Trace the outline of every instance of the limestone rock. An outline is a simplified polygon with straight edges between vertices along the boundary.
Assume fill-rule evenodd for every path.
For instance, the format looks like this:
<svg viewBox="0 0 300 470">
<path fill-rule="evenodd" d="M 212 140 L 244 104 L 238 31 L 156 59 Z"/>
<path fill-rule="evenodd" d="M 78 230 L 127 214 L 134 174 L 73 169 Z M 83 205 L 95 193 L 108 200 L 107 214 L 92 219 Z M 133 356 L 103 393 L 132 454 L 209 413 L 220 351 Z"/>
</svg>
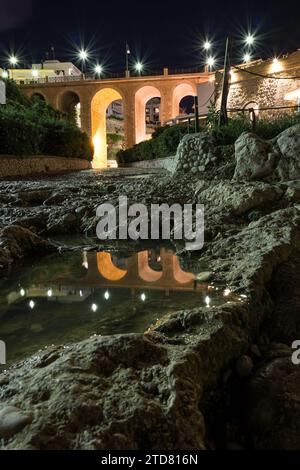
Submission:
<svg viewBox="0 0 300 470">
<path fill-rule="evenodd" d="M 278 162 L 277 171 L 278 177 L 283 180 L 300 178 L 300 123 L 287 129 L 277 136 L 275 140 L 275 144 L 279 149 L 282 156 Z"/>
<path fill-rule="evenodd" d="M 274 171 L 279 157 L 276 153 L 271 142 L 265 141 L 254 134 L 249 132 L 244 132 L 237 140 L 235 144 L 236 168 L 235 167 L 234 179 L 247 181 L 258 180 L 268 177 L 272 177 Z"/>
<path fill-rule="evenodd" d="M 203 173 L 210 165 L 214 165 L 217 159 L 216 148 L 216 141 L 213 135 L 207 132 L 203 132 L 196 134 L 189 134 L 183 137 L 178 147 L 176 157 L 175 155 L 174 162 L 173 173 L 182 172 L 186 173 L 191 172 L 194 174 Z"/>
<path fill-rule="evenodd" d="M 13 406 L 6 406 L 0 410 L 0 438 L 7 438 L 11 437 L 22 430 L 22 429 L 32 421 L 30 414 L 24 413 L 19 409 Z"/>
<path fill-rule="evenodd" d="M 10 225 L 2 230 L 0 234 L 0 238 L 2 239 L 2 243 L 10 257 L 14 259 L 19 259 L 25 256 L 25 254 L 44 252 L 44 253 L 48 253 L 54 250 L 53 246 L 48 242 L 29 230 L 23 227 L 15 225 Z"/>
<path fill-rule="evenodd" d="M 235 144 L 235 148 L 236 166 L 234 176 L 234 180 L 244 180 L 248 181 L 259 180 L 265 180 L 269 181 L 276 180 L 288 180 L 300 178 L 300 162 L 299 158 L 300 150 L 300 124 L 288 128 L 271 141 L 264 140 L 252 133 L 248 132 L 243 133 L 237 140 Z"/>
<path fill-rule="evenodd" d="M 250 432 L 256 449 L 261 450 L 300 450 L 300 409 L 299 405 L 300 401 L 300 366 L 296 367 L 292 362 L 290 357 L 286 357 L 276 359 L 262 366 L 252 379 L 247 387 L 247 414 L 246 412 L 248 427 Z"/>
</svg>

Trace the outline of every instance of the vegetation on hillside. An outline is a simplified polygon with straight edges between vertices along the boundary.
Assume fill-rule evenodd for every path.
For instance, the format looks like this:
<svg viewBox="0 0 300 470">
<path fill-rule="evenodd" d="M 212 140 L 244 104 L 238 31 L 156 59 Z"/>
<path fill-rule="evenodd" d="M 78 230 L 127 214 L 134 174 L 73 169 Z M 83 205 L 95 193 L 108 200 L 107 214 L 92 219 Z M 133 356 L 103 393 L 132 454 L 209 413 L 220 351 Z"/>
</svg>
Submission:
<svg viewBox="0 0 300 470">
<path fill-rule="evenodd" d="M 11 155 L 24 156 L 41 155 L 71 157 L 84 158 L 90 160 L 92 159 L 92 147 L 88 136 L 79 129 L 74 122 L 52 107 L 39 98 L 29 99 L 22 94 L 19 88 L 13 80 L 6 80 L 7 100 L 7 105 L 0 105 L 0 155 Z"/>
<path fill-rule="evenodd" d="M 118 152 L 117 158 L 120 165 L 136 161 L 156 159 L 171 156 L 175 154 L 178 145 L 183 136 L 190 131 L 193 132 L 193 126 L 189 130 L 187 124 L 178 124 L 170 127 L 166 126 L 159 129 L 154 133 L 152 139 L 136 145 L 132 148 Z M 242 113 L 230 118 L 227 125 L 220 127 L 218 125 L 218 114 L 212 107 L 206 121 L 201 123 L 201 130 L 205 130 L 213 133 L 217 140 L 218 146 L 225 146 L 232 145 L 243 132 L 248 131 L 252 131 L 252 124 L 248 115 Z M 265 139 L 271 139 L 275 137 L 284 130 L 296 124 L 300 123 L 300 113 L 291 113 L 289 114 L 282 114 L 275 118 L 269 119 L 261 117 L 257 119 L 255 130 L 256 134 Z"/>
</svg>

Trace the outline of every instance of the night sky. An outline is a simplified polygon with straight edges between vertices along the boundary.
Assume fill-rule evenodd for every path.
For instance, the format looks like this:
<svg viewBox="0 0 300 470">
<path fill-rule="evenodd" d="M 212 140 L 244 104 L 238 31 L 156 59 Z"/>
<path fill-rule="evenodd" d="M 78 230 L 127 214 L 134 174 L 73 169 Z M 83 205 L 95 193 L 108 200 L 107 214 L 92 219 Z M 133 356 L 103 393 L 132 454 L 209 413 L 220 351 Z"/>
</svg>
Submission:
<svg viewBox="0 0 300 470">
<path fill-rule="evenodd" d="M 234 1 L 212 1 L 196 0 L 182 1 L 177 4 L 175 0 L 139 0 L 108 1 L 94 0 L 0 0 L 0 64 L 4 65 L 5 57 L 10 51 L 22 56 L 23 63 L 28 65 L 44 58 L 47 51 L 54 45 L 56 58 L 62 60 L 74 60 L 74 50 L 82 44 L 89 48 L 94 57 L 92 63 L 98 62 L 106 66 L 107 71 L 122 71 L 125 67 L 125 45 L 127 39 L 132 52 L 132 61 L 138 59 L 143 61 L 149 70 L 157 71 L 166 66 L 173 68 L 199 67 L 204 61 L 201 46 L 206 35 L 214 40 L 213 55 L 221 62 L 226 33 L 236 38 L 236 61 L 242 56 L 244 46 L 239 41 L 243 34 L 250 29 L 257 32 L 257 41 L 252 58 L 265 58 L 300 48 L 300 2 L 293 0 L 278 1 L 270 0 Z"/>
</svg>

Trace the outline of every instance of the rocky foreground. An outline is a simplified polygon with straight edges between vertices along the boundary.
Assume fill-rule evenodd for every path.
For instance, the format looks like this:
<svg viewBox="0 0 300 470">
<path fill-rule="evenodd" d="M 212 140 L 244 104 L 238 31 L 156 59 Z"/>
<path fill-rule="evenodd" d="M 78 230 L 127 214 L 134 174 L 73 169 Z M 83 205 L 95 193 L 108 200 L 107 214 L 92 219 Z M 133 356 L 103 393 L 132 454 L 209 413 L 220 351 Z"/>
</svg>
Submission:
<svg viewBox="0 0 300 470">
<path fill-rule="evenodd" d="M 265 143 L 251 134 L 242 134 L 228 158 L 212 145 L 207 151 L 204 135 L 185 138 L 178 152 L 174 174 L 134 174 L 129 170 L 99 173 L 89 172 L 39 181 L 2 182 L 0 194 L 1 231 L 0 263 L 3 276 L 29 255 L 42 256 L 59 247 L 51 240 L 54 236 L 84 234 L 94 237 L 97 220 L 95 216 L 96 208 L 105 201 L 116 203 L 120 195 L 127 195 L 131 202 L 158 203 L 204 203 L 206 212 L 205 247 L 200 253 L 185 254 L 183 244 L 176 247 L 188 262 L 208 266 L 213 280 L 221 282 L 239 295 L 241 300 L 218 307 L 176 312 L 164 318 L 142 336 L 137 334 L 90 338 L 78 344 L 51 348 L 0 374 L 0 439 L 2 449 L 186 449 L 300 449 L 300 367 L 292 363 L 292 343 L 300 338 L 300 173 L 300 127 L 296 128 L 271 143 Z M 192 152 L 196 156 L 195 171 L 185 164 Z M 89 244 L 97 249 L 99 242 L 90 239 Z"/>
</svg>

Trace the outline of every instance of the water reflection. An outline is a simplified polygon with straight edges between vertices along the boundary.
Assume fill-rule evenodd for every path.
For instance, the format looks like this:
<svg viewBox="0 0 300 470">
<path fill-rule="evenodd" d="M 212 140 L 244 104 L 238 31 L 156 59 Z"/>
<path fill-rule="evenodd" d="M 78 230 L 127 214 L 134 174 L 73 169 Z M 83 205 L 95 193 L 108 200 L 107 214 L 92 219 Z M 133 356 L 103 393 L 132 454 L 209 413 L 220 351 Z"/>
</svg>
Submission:
<svg viewBox="0 0 300 470">
<path fill-rule="evenodd" d="M 1 284 L 0 291 L 0 338 L 6 342 L 8 363 L 12 363 L 27 356 L 50 344 L 65 344 L 86 338 L 93 334 L 100 335 L 142 332 L 164 315 L 173 311 L 201 306 L 211 306 L 228 301 L 228 295 L 224 301 L 223 292 L 197 281 L 195 273 L 188 272 L 182 268 L 179 260 L 172 251 L 162 248 L 140 251 L 128 257 L 119 253 L 101 252 L 70 253 L 66 255 L 57 255 L 47 258 L 41 263 L 25 271 L 18 280 L 12 279 Z"/>
</svg>

